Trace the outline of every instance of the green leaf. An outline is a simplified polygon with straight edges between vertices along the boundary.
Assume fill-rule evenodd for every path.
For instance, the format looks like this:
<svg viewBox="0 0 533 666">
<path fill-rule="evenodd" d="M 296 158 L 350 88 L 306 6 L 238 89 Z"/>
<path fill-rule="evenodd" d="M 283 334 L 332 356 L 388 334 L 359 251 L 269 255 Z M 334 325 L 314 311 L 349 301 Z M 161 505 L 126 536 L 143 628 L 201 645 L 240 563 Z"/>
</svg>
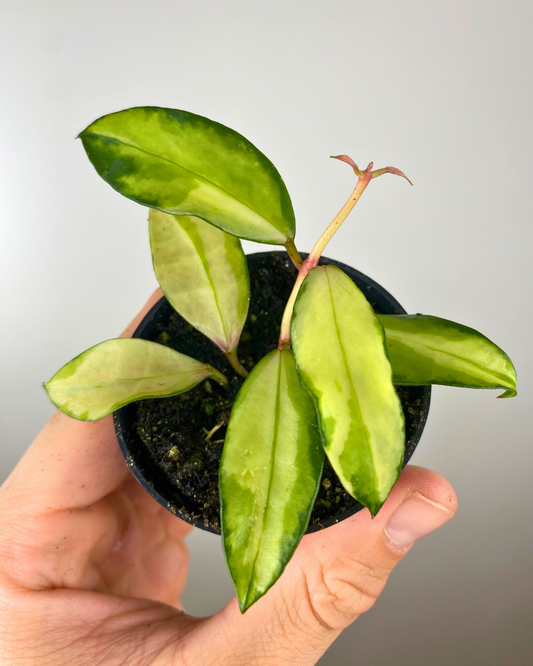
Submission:
<svg viewBox="0 0 533 666">
<path fill-rule="evenodd" d="M 117 191 L 136 202 L 171 214 L 196 216 L 233 235 L 255 241 L 282 245 L 295 236 L 294 212 L 284 182 L 272 163 L 244 137 L 225 126 L 189 112 L 157 107 L 136 107 L 101 117 L 79 134 L 89 158 L 99 175 Z"/>
<path fill-rule="evenodd" d="M 298 380 L 292 352 L 288 350 L 275 350 L 262 359 L 254 368 L 242 386 L 232 410 L 222 456 L 220 473 L 221 519 L 223 542 L 227 563 L 235 585 L 241 611 L 245 611 L 269 589 L 282 573 L 306 529 L 320 480 L 324 457 L 313 401 Z"/>
<path fill-rule="evenodd" d="M 249 298 L 249 280 L 247 263 L 239 240 L 206 223 L 199 218 L 184 216 L 171 216 L 152 208 L 149 218 L 150 240 L 155 274 L 166 297 L 177 312 L 221 348 L 225 352 L 229 352 L 237 347 L 248 310 Z"/>
<path fill-rule="evenodd" d="M 87 350 L 66 364 L 44 386 L 51 400 L 61 411 L 74 418 L 85 421 L 96 421 L 128 403 L 145 398 L 169 396 L 187 391 L 203 380 L 210 377 L 222 384 L 228 383 L 225 377 L 212 367 L 162 345 L 141 339 L 122 338 L 105 341 Z"/>
<path fill-rule="evenodd" d="M 345 489 L 375 515 L 381 507 L 397 479 L 401 469 L 404 451 L 404 423 L 401 405 L 393 385 L 391 367 L 386 354 L 383 329 L 366 298 L 350 279 L 337 267 L 326 266 L 313 269 L 305 279 L 295 304 L 291 327 L 291 339 L 299 375 L 302 382 L 316 400 L 326 453 Z"/>
<path fill-rule="evenodd" d="M 471 388 L 499 388 L 507 390 L 499 398 L 516 396 L 516 371 L 511 361 L 505 352 L 478 331 L 460 324 L 440 318 L 427 315 L 379 315 L 379 319 L 384 327 L 388 352 L 392 365 L 395 385 L 417 385 L 438 384 Z"/>
</svg>

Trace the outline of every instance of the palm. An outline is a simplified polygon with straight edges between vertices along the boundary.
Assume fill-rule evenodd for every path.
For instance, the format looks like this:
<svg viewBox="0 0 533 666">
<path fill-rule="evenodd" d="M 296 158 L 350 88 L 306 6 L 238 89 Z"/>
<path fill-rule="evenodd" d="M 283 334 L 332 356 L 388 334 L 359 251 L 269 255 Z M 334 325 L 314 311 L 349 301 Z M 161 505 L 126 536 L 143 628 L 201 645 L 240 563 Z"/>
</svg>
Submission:
<svg viewBox="0 0 533 666">
<path fill-rule="evenodd" d="M 192 527 L 182 521 L 178 520 L 155 502 L 139 485 L 134 479 L 128 479 L 120 489 L 108 496 L 107 500 L 112 507 L 113 521 L 118 527 L 120 533 L 115 543 L 104 552 L 99 570 L 101 582 L 109 592 L 114 594 L 148 598 L 181 607 L 179 600 L 184 587 L 187 575 L 188 552 L 183 540 Z M 85 520 L 90 521 L 92 516 L 88 515 Z"/>
</svg>

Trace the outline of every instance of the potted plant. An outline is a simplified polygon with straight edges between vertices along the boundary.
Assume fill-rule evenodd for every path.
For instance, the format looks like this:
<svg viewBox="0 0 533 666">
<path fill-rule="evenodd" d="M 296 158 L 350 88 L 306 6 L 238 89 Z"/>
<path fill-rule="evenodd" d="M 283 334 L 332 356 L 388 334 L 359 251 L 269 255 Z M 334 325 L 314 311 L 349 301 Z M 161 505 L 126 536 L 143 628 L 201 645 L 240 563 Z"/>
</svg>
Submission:
<svg viewBox="0 0 533 666">
<path fill-rule="evenodd" d="M 161 501 L 153 479 L 174 476 L 168 507 L 176 512 L 174 500 L 217 513 L 220 496 L 221 533 L 226 558 L 243 613 L 277 581 L 307 528 L 318 491 L 327 493 L 324 505 L 334 517 L 346 494 L 377 515 L 423 429 L 431 384 L 505 389 L 501 397 L 516 396 L 516 372 L 504 351 L 475 330 L 437 317 L 406 314 L 384 290 L 350 268 L 321 259 L 326 246 L 372 180 L 387 173 L 406 177 L 394 167 L 361 169 L 345 154 L 336 158 L 350 165 L 357 177 L 355 190 L 304 260 L 296 250 L 294 211 L 286 188 L 274 165 L 244 137 L 224 126 L 188 112 L 152 107 L 139 107 L 103 116 L 80 134 L 86 153 L 101 177 L 123 195 L 149 208 L 150 242 L 155 273 L 166 298 L 145 318 L 137 337 L 104 341 L 67 363 L 44 387 L 55 405 L 71 417 L 92 422 L 116 411 L 115 421 L 127 460 L 139 477 L 152 462 L 146 487 Z M 246 260 L 239 238 L 285 246 L 286 253 L 261 254 Z M 142 466 L 128 447 L 133 428 L 143 441 Z M 406 454 L 406 421 L 416 415 L 411 447 Z M 134 420 L 130 408 L 140 400 Z M 389 305 L 376 308 L 378 296 Z"/>
</svg>

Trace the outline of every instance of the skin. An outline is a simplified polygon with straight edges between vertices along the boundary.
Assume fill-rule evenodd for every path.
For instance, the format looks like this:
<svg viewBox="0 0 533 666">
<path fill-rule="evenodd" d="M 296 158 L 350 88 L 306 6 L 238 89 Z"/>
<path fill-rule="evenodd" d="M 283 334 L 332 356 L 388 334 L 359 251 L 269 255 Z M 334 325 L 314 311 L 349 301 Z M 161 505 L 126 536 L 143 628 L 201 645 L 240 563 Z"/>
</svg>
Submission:
<svg viewBox="0 0 533 666">
<path fill-rule="evenodd" d="M 455 494 L 447 481 L 430 470 L 407 466 L 378 516 L 372 521 L 367 510 L 325 531 L 305 536 L 279 582 L 242 617 L 235 598 L 213 617 L 195 618 L 185 614 L 179 600 L 186 581 L 188 556 L 184 540 L 191 527 L 159 506 L 134 480 L 117 447 L 111 416 L 95 423 L 83 423 L 55 413 L 0 490 L 0 665 L 27 666 L 197 666 L 314 665 L 343 629 L 374 604 L 393 568 L 412 546 L 396 542 L 386 528 L 399 513 L 416 524 L 414 530 L 418 537 L 445 523 L 454 515 L 457 505 Z M 130 336 L 148 309 L 162 296 L 158 290 L 122 335 Z"/>
</svg>

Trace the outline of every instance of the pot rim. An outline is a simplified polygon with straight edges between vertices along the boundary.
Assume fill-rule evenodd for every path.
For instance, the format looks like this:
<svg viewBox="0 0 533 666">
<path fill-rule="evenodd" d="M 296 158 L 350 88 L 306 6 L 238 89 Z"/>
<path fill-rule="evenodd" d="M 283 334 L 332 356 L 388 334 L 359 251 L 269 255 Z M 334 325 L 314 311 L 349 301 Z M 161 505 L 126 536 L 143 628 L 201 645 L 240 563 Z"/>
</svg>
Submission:
<svg viewBox="0 0 533 666">
<path fill-rule="evenodd" d="M 153 479 L 163 478 L 163 473 L 152 460 L 151 462 L 152 474 L 147 478 L 148 473 L 147 466 L 132 455 L 130 442 L 133 438 L 128 422 L 134 402 L 114 412 L 113 417 L 115 431 L 122 455 L 137 480 L 148 493 L 163 507 L 186 522 L 205 531 L 220 535 L 220 531 L 196 518 L 192 517 L 185 508 L 187 503 L 175 488 L 170 491 L 171 498 L 157 489 Z M 389 314 L 408 314 L 405 310 L 391 294 L 374 280 L 357 270 L 343 263 L 323 256 L 320 261 L 320 265 L 333 265 L 344 271 L 350 278 L 366 288 L 378 294 L 387 304 L 390 310 Z M 421 392 L 422 408 L 422 417 L 411 440 L 412 446 L 405 451 L 402 469 L 408 464 L 420 440 L 428 417 L 431 398 L 431 386 L 410 387 L 419 388 Z M 361 504 L 357 503 L 342 512 L 331 516 L 325 521 L 307 526 L 306 535 L 326 528 L 345 520 L 364 508 Z M 146 331 L 152 328 L 161 308 L 169 302 L 164 295 L 148 312 L 138 326 L 132 336 L 134 338 L 142 338 Z M 247 260 L 253 258 L 258 261 L 274 254 L 282 254 L 286 256 L 286 252 L 274 250 L 247 254 Z M 308 256 L 302 252 L 302 258 Z M 170 485 L 168 481 L 162 485 Z M 135 432 L 134 437 L 138 437 Z"/>
</svg>

